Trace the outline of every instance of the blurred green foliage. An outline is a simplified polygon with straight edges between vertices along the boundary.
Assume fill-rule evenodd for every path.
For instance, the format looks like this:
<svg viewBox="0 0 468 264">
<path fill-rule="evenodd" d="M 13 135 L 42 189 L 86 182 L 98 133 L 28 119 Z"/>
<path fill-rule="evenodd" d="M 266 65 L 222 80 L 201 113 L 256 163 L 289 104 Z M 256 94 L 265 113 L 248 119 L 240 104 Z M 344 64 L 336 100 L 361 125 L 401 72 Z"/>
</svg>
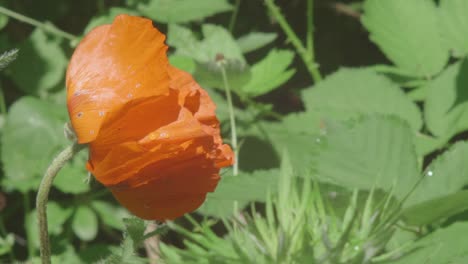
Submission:
<svg viewBox="0 0 468 264">
<path fill-rule="evenodd" d="M 467 231 L 468 148 L 466 142 L 468 126 L 468 21 L 468 2 L 464 0 L 432 0 L 296 1 L 266 1 L 278 5 L 277 12 L 259 1 L 223 0 L 162 0 L 36 1 L 0 1 L 0 122 L 2 170 L 0 176 L 0 262 L 29 261 L 38 262 L 38 238 L 33 197 L 42 175 L 51 159 L 68 144 L 62 132 L 67 119 L 64 75 L 69 58 L 81 37 L 96 26 L 112 22 L 116 15 L 124 13 L 149 17 L 166 36 L 171 64 L 191 73 L 215 100 L 225 139 L 228 143 L 231 131 L 223 70 L 234 95 L 234 110 L 239 147 L 239 174 L 234 176 L 231 169 L 224 170 L 220 184 L 196 213 L 149 231 L 144 221 L 132 217 L 112 199 L 110 193 L 88 176 L 85 169 L 86 152 L 77 156 L 58 174 L 48 207 L 53 263 L 147 263 L 150 253 L 145 241 L 158 237 L 160 251 L 156 252 L 164 263 L 463 263 L 468 261 L 468 242 L 462 234 Z M 364 38 L 360 50 L 348 50 L 347 41 L 339 41 L 341 33 L 353 35 L 349 43 L 352 48 L 355 39 Z M 338 54 L 359 57 L 352 63 L 334 63 Z M 320 23 L 322 13 L 333 12 L 332 23 Z M 320 81 L 309 70 L 318 66 L 325 78 Z M 302 60 L 304 50 L 312 54 L 317 61 Z M 291 24 L 289 33 L 281 21 Z M 215 61 L 222 54 L 224 65 Z M 334 33 L 332 24 L 343 31 Z"/>
</svg>

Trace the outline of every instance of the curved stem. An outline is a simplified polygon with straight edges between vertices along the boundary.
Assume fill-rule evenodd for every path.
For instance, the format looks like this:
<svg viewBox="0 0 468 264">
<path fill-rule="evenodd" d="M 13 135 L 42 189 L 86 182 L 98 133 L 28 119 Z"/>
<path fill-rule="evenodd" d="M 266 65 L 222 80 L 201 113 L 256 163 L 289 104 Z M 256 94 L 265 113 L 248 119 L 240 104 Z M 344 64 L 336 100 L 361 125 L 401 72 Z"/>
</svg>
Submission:
<svg viewBox="0 0 468 264">
<path fill-rule="evenodd" d="M 47 219 L 47 211 L 46 211 L 49 192 L 55 177 L 63 166 L 77 153 L 87 145 L 80 145 L 75 142 L 73 144 L 67 147 L 60 153 L 55 158 L 49 166 L 43 177 L 43 178 L 39 187 L 36 200 L 37 216 L 39 230 L 40 244 L 40 251 L 42 264 L 51 264 L 51 257 L 49 241 Z"/>
<path fill-rule="evenodd" d="M 223 64 L 221 62 L 220 66 L 226 95 L 229 111 L 231 130 L 231 140 L 232 146 L 234 153 L 235 159 L 233 167 L 233 175 L 237 175 L 238 173 L 238 148 L 237 139 L 236 126 L 234 109 L 232 99 L 231 93 L 229 85 L 225 68 Z"/>
<path fill-rule="evenodd" d="M 13 18 L 20 21 L 34 26 L 43 29 L 43 30 L 56 35 L 67 39 L 71 41 L 72 41 L 78 38 L 77 37 L 71 34 L 57 28 L 52 25 L 44 23 L 10 10 L 6 8 L 0 6 L 0 13 Z"/>
</svg>

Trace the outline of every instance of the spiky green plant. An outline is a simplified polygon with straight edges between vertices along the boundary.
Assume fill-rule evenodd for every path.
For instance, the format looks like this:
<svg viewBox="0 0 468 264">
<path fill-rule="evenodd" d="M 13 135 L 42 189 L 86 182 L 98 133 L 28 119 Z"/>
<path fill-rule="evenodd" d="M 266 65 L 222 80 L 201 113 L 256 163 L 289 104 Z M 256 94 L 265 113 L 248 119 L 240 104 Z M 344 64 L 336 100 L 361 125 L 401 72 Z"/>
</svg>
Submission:
<svg viewBox="0 0 468 264">
<path fill-rule="evenodd" d="M 169 227 L 184 237 L 184 249 L 165 244 L 160 244 L 162 256 L 166 263 L 260 263 L 371 263 L 375 260 L 382 261 L 393 257 L 391 252 L 384 255 L 386 245 L 396 229 L 395 225 L 399 215 L 398 204 L 393 201 L 391 194 L 377 195 L 376 189 L 366 193 L 355 190 L 350 196 L 349 203 L 344 213 L 339 216 L 332 201 L 321 192 L 321 185 L 307 177 L 298 177 L 294 172 L 286 154 L 283 161 L 277 190 L 271 190 L 266 200 L 264 212 L 260 213 L 252 204 L 250 213 L 236 212 L 231 219 L 223 219 L 222 221 L 228 232 L 221 238 L 211 228 L 212 220 L 198 222 L 189 216 L 187 218 L 195 228 L 190 231 L 174 223 L 168 223 Z"/>
</svg>

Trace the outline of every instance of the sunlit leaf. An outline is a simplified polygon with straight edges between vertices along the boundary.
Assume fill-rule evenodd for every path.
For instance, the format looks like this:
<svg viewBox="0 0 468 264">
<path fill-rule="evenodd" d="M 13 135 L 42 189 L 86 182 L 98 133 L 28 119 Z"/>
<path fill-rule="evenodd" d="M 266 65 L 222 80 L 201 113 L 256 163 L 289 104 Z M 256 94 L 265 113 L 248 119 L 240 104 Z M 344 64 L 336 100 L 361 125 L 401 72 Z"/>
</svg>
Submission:
<svg viewBox="0 0 468 264">
<path fill-rule="evenodd" d="M 422 125 L 422 119 L 418 107 L 405 94 L 402 90 L 391 81 L 369 69 L 340 69 L 313 87 L 303 91 L 303 98 L 305 105 L 307 111 L 319 112 L 323 118 L 330 118 L 336 120 L 347 120 L 373 114 L 393 115 L 407 121 L 411 126 L 413 130 L 418 131 Z"/>
<path fill-rule="evenodd" d="M 61 39 L 55 36 L 44 33 L 41 29 L 36 28 L 27 40 L 19 46 L 20 52 L 18 58 L 11 64 L 9 68 L 13 81 L 17 84 L 20 89 L 29 94 L 40 95 L 44 95 L 61 83 L 63 84 L 67 62 L 65 54 L 60 45 Z"/>
<path fill-rule="evenodd" d="M 311 167 L 315 172 L 317 180 L 329 182 L 351 189 L 366 189 L 379 188 L 385 190 L 391 190 L 397 198 L 404 198 L 416 183 L 419 178 L 418 166 L 413 141 L 413 135 L 407 123 L 397 118 L 375 116 L 366 118 L 351 125 L 325 133 L 317 143 L 319 147 L 314 158 Z"/>
<path fill-rule="evenodd" d="M 399 264 L 430 263 L 442 263 L 446 264 L 453 263 L 466 263 L 463 261 L 459 262 L 459 260 L 467 259 L 468 255 L 468 249 L 465 244 L 468 243 L 466 236 L 460 235 L 468 232 L 468 223 L 456 223 L 447 227 L 436 230 L 432 233 L 422 238 L 412 245 L 413 250 L 409 252 L 401 257 L 394 260 L 390 263 Z"/>
<path fill-rule="evenodd" d="M 146 3 L 142 2 L 137 4 L 137 8 L 143 15 L 147 16 L 156 21 L 164 23 L 184 23 L 196 20 L 201 20 L 216 14 L 230 11 L 232 7 L 227 0 L 153 0 Z"/>
<path fill-rule="evenodd" d="M 468 2 L 464 0 L 440 0 L 439 3 L 439 12 L 441 29 L 441 33 L 444 44 L 451 50 L 452 54 L 456 57 L 461 57 L 465 56 L 468 52 L 468 16 L 465 15 L 468 13 Z"/>
<path fill-rule="evenodd" d="M 418 185 L 405 204 L 408 217 L 412 223 L 425 224 L 436 219 L 448 217 L 463 210 L 468 208 L 467 195 L 465 192 L 460 192 L 468 183 L 468 165 L 466 161 L 468 158 L 468 142 L 459 142 L 452 147 L 432 162 L 425 171 L 422 177 L 424 177 Z"/>
<path fill-rule="evenodd" d="M 124 217 L 128 217 L 128 213 L 122 209 L 118 208 L 117 208 L 111 204 L 103 201 L 98 200 L 91 202 L 91 205 L 98 215 L 103 223 L 113 228 L 120 230 L 124 230 L 125 226 L 123 221 Z"/>
<path fill-rule="evenodd" d="M 196 63 L 196 68 L 194 75 L 197 80 L 203 87 L 216 88 L 224 88 L 224 81 L 222 76 L 221 67 L 224 67 L 230 87 L 234 91 L 238 90 L 249 81 L 251 75 L 249 68 L 238 45 L 230 33 L 222 27 L 208 24 L 202 25 L 203 40 L 198 40 L 190 29 L 174 24 L 170 24 L 168 32 L 168 44 L 176 48 L 175 54 L 181 56 L 192 58 Z M 222 66 L 219 61 L 223 61 Z"/>
<path fill-rule="evenodd" d="M 12 105 L 7 116 L 5 125 L 2 135 L 2 155 L 3 167 L 5 174 L 2 184 L 5 188 L 12 190 L 13 189 L 23 192 L 30 190 L 35 190 L 39 185 L 40 180 L 48 165 L 52 159 L 66 144 L 66 140 L 63 134 L 63 128 L 67 118 L 67 113 L 63 106 L 51 103 L 31 97 L 23 97 Z"/>
<path fill-rule="evenodd" d="M 434 135 L 448 139 L 452 136 L 464 130 L 468 129 L 468 91 L 466 88 L 468 85 L 468 60 L 464 60 L 450 66 L 443 72 L 428 84 L 428 93 L 425 104 L 425 120 L 428 128 Z"/>
<path fill-rule="evenodd" d="M 234 209 L 241 210 L 250 202 L 255 201 L 265 201 L 268 191 L 275 191 L 278 179 L 278 170 L 260 170 L 252 173 L 241 173 L 235 176 L 229 175 L 223 176 L 219 184 L 214 193 L 209 193 L 205 202 L 198 212 L 207 215 L 219 217 L 228 217 L 237 212 Z"/>
<path fill-rule="evenodd" d="M 277 37 L 276 33 L 252 32 L 251 32 L 237 39 L 237 42 L 243 53 L 247 53 L 261 48 L 269 44 L 274 41 Z"/>
<path fill-rule="evenodd" d="M 250 96 L 257 96 L 265 94 L 279 87 L 287 81 L 294 75 L 295 71 L 294 69 L 288 69 L 294 58 L 294 53 L 287 50 L 274 50 L 270 51 L 266 57 L 252 66 L 251 71 L 252 73 L 250 81 L 246 85 L 242 87 L 242 92 Z"/>
<path fill-rule="evenodd" d="M 98 222 L 96 214 L 89 208 L 86 206 L 82 205 L 77 208 L 73 217 L 72 224 L 72 228 L 74 232 L 81 240 L 88 241 L 92 240 L 97 237 L 98 227 Z"/>
<path fill-rule="evenodd" d="M 411 75 L 424 77 L 431 76 L 440 72 L 447 62 L 449 54 L 448 50 L 442 41 L 439 30 L 437 10 L 434 2 L 429 0 L 390 0 L 386 1 L 376 0 L 366 0 L 364 4 L 364 14 L 361 20 L 364 25 L 370 33 L 370 37 L 393 63 L 401 69 Z"/>
<path fill-rule="evenodd" d="M 85 151 L 83 151 L 77 155 L 62 168 L 56 177 L 54 181 L 54 186 L 61 191 L 65 193 L 77 194 L 85 192 L 90 189 L 89 185 L 86 181 L 88 174 L 85 165 L 89 154 Z"/>
</svg>

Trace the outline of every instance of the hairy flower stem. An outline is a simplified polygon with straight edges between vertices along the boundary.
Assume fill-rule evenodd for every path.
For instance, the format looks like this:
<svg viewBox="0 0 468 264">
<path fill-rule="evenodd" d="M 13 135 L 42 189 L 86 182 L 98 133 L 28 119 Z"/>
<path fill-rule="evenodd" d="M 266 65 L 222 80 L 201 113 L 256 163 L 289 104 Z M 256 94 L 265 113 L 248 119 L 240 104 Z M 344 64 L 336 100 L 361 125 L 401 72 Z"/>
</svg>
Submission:
<svg viewBox="0 0 468 264">
<path fill-rule="evenodd" d="M 23 15 L 10 10 L 1 6 L 0 7 L 0 13 L 20 21 L 34 26 L 42 29 L 43 30 L 56 35 L 72 41 L 77 39 L 77 37 L 71 34 L 57 28 L 50 24 L 44 23 L 39 21 Z"/>
<path fill-rule="evenodd" d="M 274 2 L 274 0 L 265 0 L 265 4 L 273 17 L 278 23 L 286 35 L 288 39 L 294 47 L 299 55 L 303 61 L 307 69 L 313 78 L 314 82 L 319 82 L 322 78 L 322 77 L 315 62 L 315 56 L 313 48 L 313 25 L 310 24 L 313 22 L 312 10 L 313 6 L 313 0 L 308 0 L 307 4 L 308 12 L 307 10 L 308 31 L 312 31 L 307 33 L 307 49 L 303 44 L 297 35 L 291 27 L 285 18 L 281 13 L 279 8 Z"/>
<path fill-rule="evenodd" d="M 223 64 L 221 63 L 220 62 L 220 67 L 223 80 L 229 111 L 231 130 L 231 144 L 234 152 L 235 158 L 234 156 L 235 159 L 233 167 L 233 175 L 237 175 L 238 173 L 238 148 L 237 139 L 236 126 L 234 109 L 232 99 L 231 93 L 225 68 Z"/>
<path fill-rule="evenodd" d="M 39 230 L 40 244 L 40 252 L 42 264 L 51 264 L 51 257 L 49 241 L 47 218 L 47 204 L 49 192 L 55 177 L 63 166 L 77 153 L 81 150 L 87 146 L 85 145 L 80 145 L 75 142 L 73 144 L 67 147 L 60 153 L 55 158 L 49 166 L 45 173 L 38 190 L 36 201 L 37 217 Z"/>
</svg>

